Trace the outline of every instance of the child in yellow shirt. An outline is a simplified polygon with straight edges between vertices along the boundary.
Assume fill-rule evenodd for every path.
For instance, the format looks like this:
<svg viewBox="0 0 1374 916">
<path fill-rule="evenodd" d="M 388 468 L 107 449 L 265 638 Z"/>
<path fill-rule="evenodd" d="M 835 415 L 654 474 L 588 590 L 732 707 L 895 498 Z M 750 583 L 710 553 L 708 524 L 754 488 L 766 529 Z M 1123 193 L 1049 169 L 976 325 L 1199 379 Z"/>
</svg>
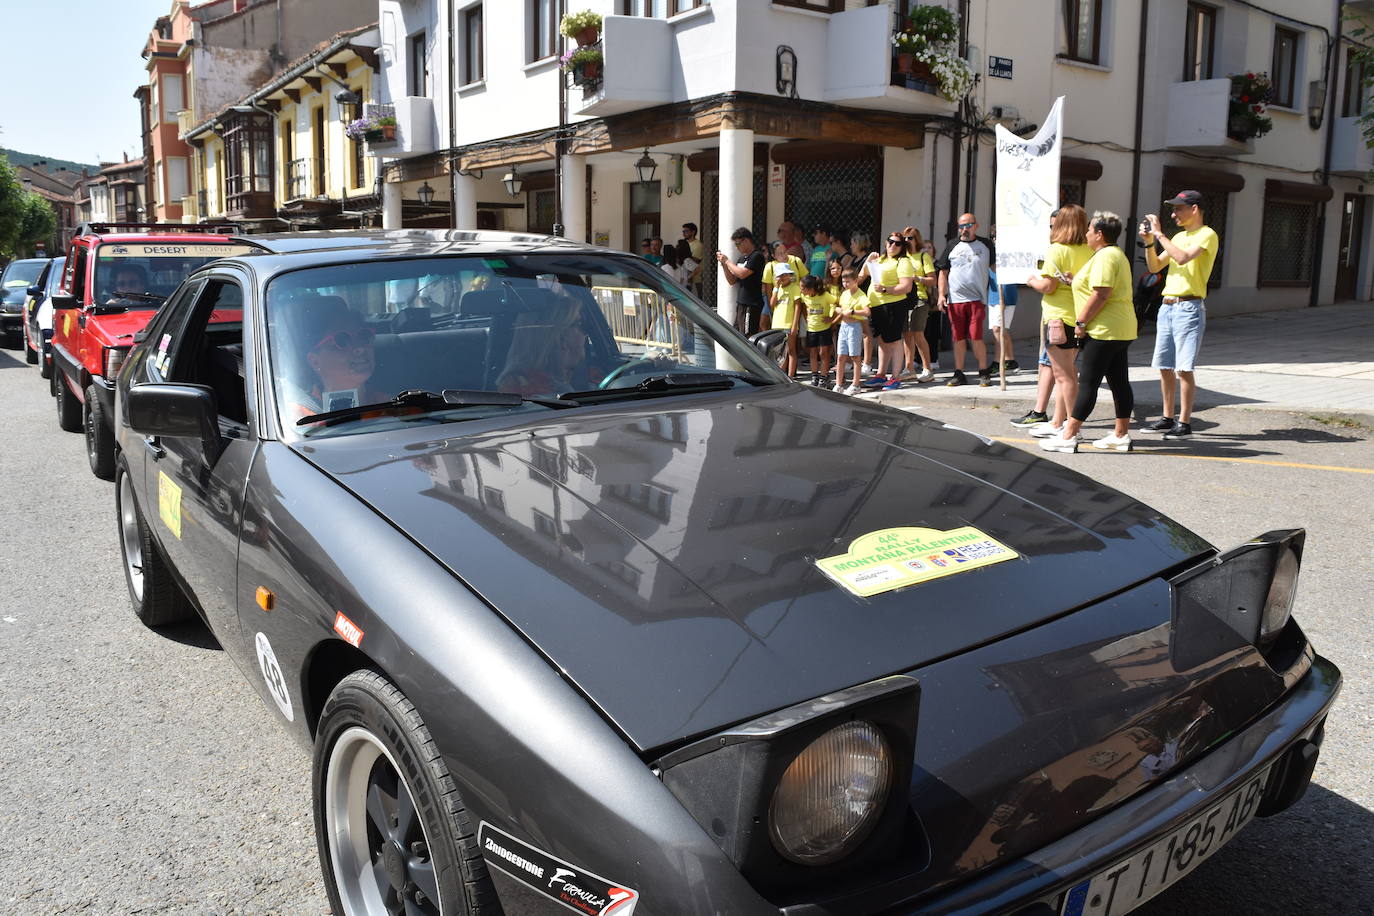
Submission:
<svg viewBox="0 0 1374 916">
<path fill-rule="evenodd" d="M 811 384 L 818 386 L 830 387 L 829 376 L 832 341 L 832 327 L 839 319 L 834 295 L 826 291 L 823 278 L 818 276 L 806 276 L 801 283 L 803 296 L 801 300 L 806 312 L 806 340 L 812 371 Z"/>
<path fill-rule="evenodd" d="M 800 293 L 793 269 L 788 263 L 776 264 L 774 275 L 774 285 L 770 294 L 770 308 L 772 316 L 772 328 L 786 331 L 785 354 L 783 365 L 784 370 L 790 378 L 796 374 L 798 361 L 798 337 L 800 326 L 801 309 L 798 304 Z"/>
<path fill-rule="evenodd" d="M 852 395 L 863 391 L 859 386 L 865 337 L 865 330 L 870 312 L 869 299 L 858 283 L 858 271 L 852 268 L 844 268 L 841 274 L 841 283 L 843 288 L 838 301 L 838 316 L 840 320 L 836 377 L 836 389 Z M 850 366 L 853 366 L 852 385 L 844 387 L 845 375 Z"/>
</svg>

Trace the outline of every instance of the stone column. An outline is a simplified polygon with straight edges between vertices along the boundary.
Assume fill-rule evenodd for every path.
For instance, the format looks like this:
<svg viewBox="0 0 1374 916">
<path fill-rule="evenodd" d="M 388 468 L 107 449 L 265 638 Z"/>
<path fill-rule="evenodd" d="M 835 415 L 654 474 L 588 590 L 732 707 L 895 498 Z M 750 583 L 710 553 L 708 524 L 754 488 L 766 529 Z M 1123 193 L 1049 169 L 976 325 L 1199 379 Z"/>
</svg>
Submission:
<svg viewBox="0 0 1374 916">
<path fill-rule="evenodd" d="M 382 182 L 382 199 L 383 229 L 400 229 L 402 222 L 402 186 L 400 182 L 386 181 Z"/>
<path fill-rule="evenodd" d="M 465 230 L 475 230 L 477 221 L 477 179 L 470 175 L 462 175 L 455 171 L 452 175 L 452 203 L 451 224 L 453 228 Z"/>
<path fill-rule="evenodd" d="M 579 242 L 588 242 L 586 207 L 587 181 L 586 159 L 584 155 L 564 154 L 562 164 L 561 207 L 565 238 Z"/>
<path fill-rule="evenodd" d="M 738 228 L 751 225 L 753 201 L 753 156 L 754 134 L 752 130 L 726 127 L 719 132 L 719 200 L 717 234 L 717 243 L 720 250 L 733 258 L 736 250 L 729 236 Z M 717 264 L 711 266 L 718 271 L 717 296 L 717 311 L 722 319 L 733 325 L 736 314 L 736 288 L 724 280 L 724 268 Z M 738 364 L 721 347 L 717 346 L 717 365 L 721 368 L 738 368 Z"/>
</svg>

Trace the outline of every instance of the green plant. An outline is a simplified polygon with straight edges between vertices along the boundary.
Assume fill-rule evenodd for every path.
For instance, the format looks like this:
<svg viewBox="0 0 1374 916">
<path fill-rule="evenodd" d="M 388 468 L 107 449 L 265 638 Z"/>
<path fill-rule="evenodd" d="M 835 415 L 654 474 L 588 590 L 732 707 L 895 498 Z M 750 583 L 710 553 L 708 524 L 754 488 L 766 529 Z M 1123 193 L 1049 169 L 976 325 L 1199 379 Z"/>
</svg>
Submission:
<svg viewBox="0 0 1374 916">
<path fill-rule="evenodd" d="M 974 84 L 974 74 L 966 61 L 959 56 L 954 45 L 958 37 L 958 20 L 950 10 L 942 6 L 927 4 L 912 8 L 905 27 L 892 36 L 892 45 L 899 53 L 910 54 L 929 69 L 931 77 L 939 86 L 940 94 L 950 101 L 957 101 L 965 96 Z"/>
<path fill-rule="evenodd" d="M 958 25 L 954 14 L 945 7 L 936 5 L 918 5 L 911 10 L 905 32 L 928 44 L 939 45 L 956 41 L 958 34 Z"/>
<path fill-rule="evenodd" d="M 578 71 L 588 64 L 600 64 L 603 60 L 603 54 L 600 49 L 592 47 L 582 47 L 565 53 L 561 59 L 562 68 L 565 70 Z"/>
<path fill-rule="evenodd" d="M 1228 115 L 1228 136 L 1241 142 L 1264 135 L 1272 129 L 1272 120 L 1265 114 L 1268 105 L 1272 100 L 1272 84 L 1267 74 L 1249 72 L 1230 75 L 1231 91 Z"/>
<path fill-rule="evenodd" d="M 589 28 L 600 30 L 603 21 L 601 15 L 591 10 L 583 10 L 567 13 L 562 18 L 560 24 L 560 31 L 562 35 L 573 39 L 582 31 Z"/>
<path fill-rule="evenodd" d="M 914 54 L 925 46 L 918 37 L 907 32 L 895 32 L 892 38 L 893 47 L 900 53 Z"/>
<path fill-rule="evenodd" d="M 376 119 L 376 125 L 380 127 L 391 126 L 396 126 L 397 122 L 396 118 L 393 116 L 382 116 Z"/>
</svg>

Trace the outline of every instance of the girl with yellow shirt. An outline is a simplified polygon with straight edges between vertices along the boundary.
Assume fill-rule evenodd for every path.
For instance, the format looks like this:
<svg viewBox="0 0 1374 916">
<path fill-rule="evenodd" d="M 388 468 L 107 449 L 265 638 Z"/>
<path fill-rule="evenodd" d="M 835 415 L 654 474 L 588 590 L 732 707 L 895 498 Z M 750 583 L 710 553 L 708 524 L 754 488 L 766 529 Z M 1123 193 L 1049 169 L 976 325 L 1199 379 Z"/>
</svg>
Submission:
<svg viewBox="0 0 1374 916">
<path fill-rule="evenodd" d="M 1051 216 L 1051 244 L 1043 259 L 1039 274 L 1029 277 L 1026 284 L 1042 294 L 1041 338 L 1043 355 L 1047 356 L 1049 365 L 1040 365 L 1037 404 L 1039 425 L 1031 428 L 1031 435 L 1041 438 L 1059 434 L 1079 393 L 1074 363 L 1078 344 L 1073 332 L 1076 316 L 1073 293 L 1070 283 L 1092 256 L 1093 250 L 1086 244 L 1087 214 L 1081 206 L 1069 204 L 1060 208 Z M 1063 333 L 1063 342 L 1059 344 L 1048 343 L 1052 321 L 1055 334 Z M 1052 419 L 1045 416 L 1051 386 L 1054 399 Z"/>
<path fill-rule="evenodd" d="M 825 290 L 825 284 L 820 276 L 807 276 L 801 281 L 802 295 L 798 305 L 805 311 L 806 332 L 806 343 L 812 370 L 812 385 L 829 387 L 828 379 L 833 338 L 832 327 L 838 319 L 835 296 Z"/>
</svg>

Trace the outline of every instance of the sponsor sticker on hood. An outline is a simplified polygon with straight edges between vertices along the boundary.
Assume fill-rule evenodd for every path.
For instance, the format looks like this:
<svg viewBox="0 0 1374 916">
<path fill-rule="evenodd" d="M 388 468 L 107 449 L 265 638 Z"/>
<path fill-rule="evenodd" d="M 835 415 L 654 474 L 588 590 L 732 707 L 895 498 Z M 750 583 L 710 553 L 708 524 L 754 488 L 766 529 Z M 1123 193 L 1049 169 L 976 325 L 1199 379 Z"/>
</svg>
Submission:
<svg viewBox="0 0 1374 916">
<path fill-rule="evenodd" d="M 865 534 L 851 542 L 848 553 L 816 560 L 817 567 L 840 586 L 861 598 L 1013 559 L 1019 554 L 970 525 L 944 531 L 923 527 L 903 527 L 886 529 Z"/>
<path fill-rule="evenodd" d="M 571 910 L 592 916 L 631 916 L 639 899 L 638 892 L 573 865 L 519 840 L 483 821 L 479 828 L 479 845 L 486 864 L 503 872 Z"/>
</svg>

